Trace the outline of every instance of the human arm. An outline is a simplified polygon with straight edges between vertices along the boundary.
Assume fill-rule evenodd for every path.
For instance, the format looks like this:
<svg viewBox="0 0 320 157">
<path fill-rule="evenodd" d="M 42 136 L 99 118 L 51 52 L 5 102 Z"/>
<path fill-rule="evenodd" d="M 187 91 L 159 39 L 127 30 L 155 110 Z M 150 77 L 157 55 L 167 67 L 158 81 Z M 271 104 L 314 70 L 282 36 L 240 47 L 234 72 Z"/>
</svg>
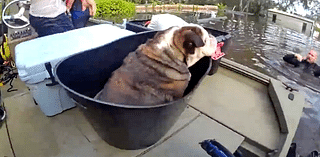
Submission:
<svg viewBox="0 0 320 157">
<path fill-rule="evenodd" d="M 314 68 L 314 72 L 313 73 L 315 77 L 319 77 L 320 75 L 320 68 L 317 64 L 313 63 L 315 64 Z"/>
<path fill-rule="evenodd" d="M 299 65 L 302 60 L 302 56 L 298 54 L 288 54 L 284 56 L 283 59 L 285 61 L 290 64 L 294 65 L 296 67 L 300 66 Z"/>
</svg>

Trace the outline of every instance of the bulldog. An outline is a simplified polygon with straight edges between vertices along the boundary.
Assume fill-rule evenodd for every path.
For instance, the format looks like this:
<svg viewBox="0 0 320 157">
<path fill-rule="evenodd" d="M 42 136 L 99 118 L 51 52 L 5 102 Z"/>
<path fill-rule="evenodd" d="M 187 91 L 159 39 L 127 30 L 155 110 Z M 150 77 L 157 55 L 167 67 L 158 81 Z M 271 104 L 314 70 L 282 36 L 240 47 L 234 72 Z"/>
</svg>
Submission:
<svg viewBox="0 0 320 157">
<path fill-rule="evenodd" d="M 181 98 L 189 82 L 191 75 L 188 68 L 194 64 L 204 56 L 211 56 L 215 53 L 217 46 L 217 41 L 214 36 L 209 36 L 208 32 L 203 27 L 196 25 L 188 25 L 190 26 L 176 27 L 172 27 L 166 30 L 158 32 L 152 39 L 148 39 L 146 43 L 139 46 L 135 51 L 128 54 L 123 63 L 118 69 L 114 71 L 102 90 L 96 95 L 95 99 L 101 100 L 106 102 L 129 105 L 154 105 L 169 102 Z"/>
</svg>

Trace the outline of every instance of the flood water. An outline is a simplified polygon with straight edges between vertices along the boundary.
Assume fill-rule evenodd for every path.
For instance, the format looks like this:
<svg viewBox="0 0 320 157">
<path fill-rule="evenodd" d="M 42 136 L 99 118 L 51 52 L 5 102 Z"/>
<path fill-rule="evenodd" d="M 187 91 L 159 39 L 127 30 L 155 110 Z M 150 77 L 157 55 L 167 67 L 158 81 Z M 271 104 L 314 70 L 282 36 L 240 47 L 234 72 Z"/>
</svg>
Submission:
<svg viewBox="0 0 320 157">
<path fill-rule="evenodd" d="M 188 22 L 193 23 L 197 23 L 204 26 L 228 32 L 232 35 L 232 41 L 226 54 L 225 58 L 229 59 L 277 79 L 297 89 L 304 95 L 306 103 L 294 141 L 297 143 L 297 152 L 304 157 L 312 151 L 316 150 L 320 151 L 320 117 L 319 113 L 320 109 L 320 87 L 320 79 L 315 77 L 308 73 L 303 72 L 301 69 L 296 69 L 284 62 L 282 58 L 285 54 L 292 53 L 298 53 L 304 56 L 312 49 L 320 53 L 320 43 L 317 38 L 305 35 L 273 23 L 267 20 L 267 17 L 260 17 L 249 15 L 242 15 L 224 12 L 223 14 L 219 13 L 218 16 L 226 16 L 227 18 L 223 20 L 206 19 L 212 16 L 210 13 L 184 13 L 176 14 Z M 138 14 L 136 18 L 141 19 L 146 18 L 150 18 L 151 15 L 143 14 Z M 320 59 L 318 59 L 316 64 L 320 65 Z"/>
</svg>

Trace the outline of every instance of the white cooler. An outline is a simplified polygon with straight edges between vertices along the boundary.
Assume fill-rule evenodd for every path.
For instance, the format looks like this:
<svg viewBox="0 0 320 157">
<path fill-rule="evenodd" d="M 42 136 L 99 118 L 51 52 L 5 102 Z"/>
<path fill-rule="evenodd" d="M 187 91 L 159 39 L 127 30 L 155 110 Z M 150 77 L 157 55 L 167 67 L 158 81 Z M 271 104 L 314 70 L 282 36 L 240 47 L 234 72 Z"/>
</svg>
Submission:
<svg viewBox="0 0 320 157">
<path fill-rule="evenodd" d="M 136 33 L 107 24 L 94 25 L 96 26 L 87 27 L 49 36 L 38 38 L 18 44 L 15 49 L 15 54 L 16 64 L 20 79 L 26 83 L 29 88 L 34 99 L 46 116 L 53 116 L 67 109 L 74 107 L 75 105 L 67 95 L 65 90 L 59 84 L 51 86 L 52 80 L 49 73 L 54 71 L 53 69 L 60 60 L 74 54 L 87 50 L 99 47 L 115 40 Z"/>
</svg>

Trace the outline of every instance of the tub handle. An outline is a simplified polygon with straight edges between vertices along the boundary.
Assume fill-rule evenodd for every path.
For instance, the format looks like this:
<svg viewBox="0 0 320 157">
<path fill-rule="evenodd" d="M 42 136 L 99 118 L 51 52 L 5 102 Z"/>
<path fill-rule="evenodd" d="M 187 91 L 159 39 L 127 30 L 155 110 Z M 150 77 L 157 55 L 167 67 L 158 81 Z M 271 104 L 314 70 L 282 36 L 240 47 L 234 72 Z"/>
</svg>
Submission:
<svg viewBox="0 0 320 157">
<path fill-rule="evenodd" d="M 58 84 L 58 82 L 56 82 L 54 76 L 53 77 L 52 67 L 50 62 L 46 62 L 48 63 L 45 63 L 46 70 L 47 70 L 50 76 L 50 78 L 52 82 L 53 83 L 49 83 L 45 85 L 47 86 L 53 86 Z"/>
<path fill-rule="evenodd" d="M 6 113 L 5 109 L 0 106 L 0 111 L 1 111 L 3 115 L 4 116 L 0 117 L 0 122 L 1 124 L 2 120 L 3 122 L 6 117 Z"/>
<path fill-rule="evenodd" d="M 70 98 L 71 100 L 72 101 L 78 106 L 86 110 L 87 110 L 87 107 L 86 107 L 79 103 L 75 100 L 72 98 Z"/>
</svg>

